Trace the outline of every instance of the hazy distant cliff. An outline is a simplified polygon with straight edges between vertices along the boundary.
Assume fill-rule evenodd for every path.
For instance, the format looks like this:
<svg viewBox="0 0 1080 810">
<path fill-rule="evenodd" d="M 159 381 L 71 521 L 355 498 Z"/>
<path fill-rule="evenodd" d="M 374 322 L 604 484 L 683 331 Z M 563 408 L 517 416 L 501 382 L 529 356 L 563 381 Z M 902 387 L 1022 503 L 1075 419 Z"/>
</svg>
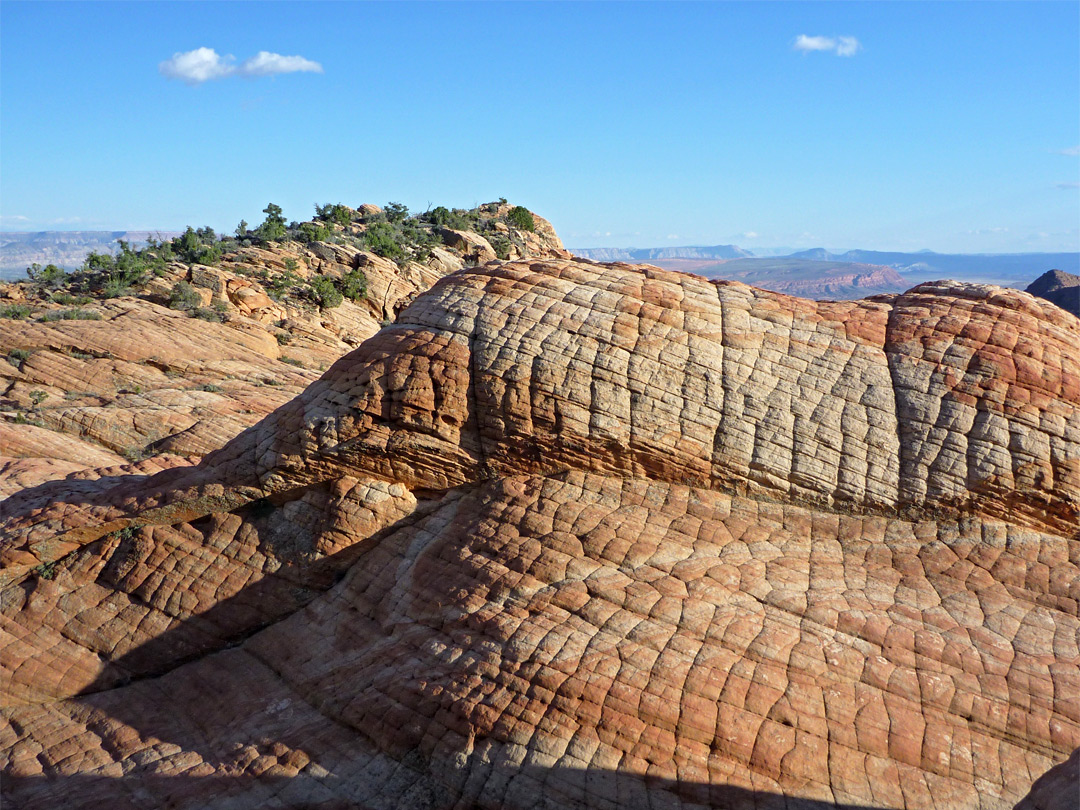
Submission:
<svg viewBox="0 0 1080 810">
<path fill-rule="evenodd" d="M 719 245 L 710 247 L 696 246 L 639 249 L 633 248 L 583 248 L 571 249 L 574 255 L 598 261 L 646 262 L 658 259 L 729 259 L 753 256 L 751 252 L 734 245 Z"/>
</svg>

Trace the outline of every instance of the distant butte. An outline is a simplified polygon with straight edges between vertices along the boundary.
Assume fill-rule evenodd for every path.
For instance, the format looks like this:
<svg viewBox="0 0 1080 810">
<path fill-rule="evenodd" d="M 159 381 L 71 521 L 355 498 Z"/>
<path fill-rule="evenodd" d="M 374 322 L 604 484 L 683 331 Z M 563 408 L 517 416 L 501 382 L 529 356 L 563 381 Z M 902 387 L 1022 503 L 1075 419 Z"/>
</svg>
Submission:
<svg viewBox="0 0 1080 810">
<path fill-rule="evenodd" d="M 1046 272 L 1026 288 L 1027 292 L 1050 301 L 1064 309 L 1080 317 L 1080 276 L 1055 269 Z"/>
</svg>

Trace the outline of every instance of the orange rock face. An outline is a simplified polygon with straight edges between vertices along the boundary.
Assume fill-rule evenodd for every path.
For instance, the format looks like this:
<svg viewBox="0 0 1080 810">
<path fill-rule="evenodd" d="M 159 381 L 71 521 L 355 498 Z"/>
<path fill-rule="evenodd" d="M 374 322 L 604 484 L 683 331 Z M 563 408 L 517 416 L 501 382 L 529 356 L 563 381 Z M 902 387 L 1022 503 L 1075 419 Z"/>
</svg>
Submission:
<svg viewBox="0 0 1080 810">
<path fill-rule="evenodd" d="M 400 808 L 741 807 L 831 806 L 1009 808 L 1033 790 L 1029 806 L 1071 806 L 1056 789 L 1080 740 L 1080 320 L 1025 293 L 970 285 L 924 285 L 901 296 L 849 303 L 816 303 L 651 268 L 555 260 L 494 264 L 449 275 L 295 398 L 194 466 L 138 469 L 28 486 L 7 499 L 4 512 L 2 638 L 4 794 L 19 808 L 53 807 L 77 797 L 83 806 Z"/>
</svg>

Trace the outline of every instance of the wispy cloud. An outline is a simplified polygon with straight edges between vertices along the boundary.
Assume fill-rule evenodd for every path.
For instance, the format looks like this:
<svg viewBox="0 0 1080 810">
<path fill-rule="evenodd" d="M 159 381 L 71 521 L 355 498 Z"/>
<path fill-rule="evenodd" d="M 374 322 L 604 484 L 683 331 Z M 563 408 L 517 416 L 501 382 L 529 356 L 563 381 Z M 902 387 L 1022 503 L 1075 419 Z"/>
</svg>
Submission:
<svg viewBox="0 0 1080 810">
<path fill-rule="evenodd" d="M 824 36 L 809 36 L 801 33 L 793 43 L 793 49 L 804 53 L 817 52 L 833 52 L 838 56 L 849 57 L 854 55 L 863 47 L 855 37 L 847 36 L 830 37 Z"/>
<path fill-rule="evenodd" d="M 0 215 L 0 222 L 28 222 L 30 221 L 28 217 L 21 215 Z"/>
<path fill-rule="evenodd" d="M 1059 150 L 1058 149 L 1056 153 L 1068 156 L 1080 156 L 1080 145 L 1072 147 Z"/>
<path fill-rule="evenodd" d="M 758 238 L 759 234 L 754 231 L 748 231 L 741 234 L 742 237 L 749 239 L 754 239 Z"/>
<path fill-rule="evenodd" d="M 158 64 L 159 72 L 167 78 L 179 80 L 191 85 L 201 84 L 206 81 L 235 76 L 242 76 L 251 78 L 295 72 L 306 72 L 323 73 L 323 67 L 318 63 L 297 55 L 289 56 L 263 51 L 237 65 L 231 55 L 221 56 L 212 48 L 201 47 L 191 51 L 176 53 L 169 59 Z"/>
<path fill-rule="evenodd" d="M 1067 190 L 1076 189 L 1080 188 L 1080 182 L 1063 182 L 1057 184 L 1057 188 Z"/>
</svg>

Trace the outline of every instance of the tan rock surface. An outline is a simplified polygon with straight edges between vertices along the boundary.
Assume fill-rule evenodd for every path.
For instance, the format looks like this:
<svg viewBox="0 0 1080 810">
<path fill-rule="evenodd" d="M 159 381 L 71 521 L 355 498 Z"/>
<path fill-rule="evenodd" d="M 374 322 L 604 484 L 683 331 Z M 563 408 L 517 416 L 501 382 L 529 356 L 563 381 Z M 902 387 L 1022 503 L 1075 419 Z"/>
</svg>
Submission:
<svg viewBox="0 0 1080 810">
<path fill-rule="evenodd" d="M 656 269 L 567 261 L 497 264 L 449 275 L 298 396 L 193 468 L 45 483 L 10 497 L 4 518 L 2 623 L 4 792 L 20 808 L 52 807 L 75 791 L 88 805 L 202 807 L 786 807 L 789 797 L 813 806 L 1010 808 L 1080 743 L 1080 364 L 1080 320 L 1026 294 L 987 287 L 925 285 L 893 299 L 821 304 Z"/>
<path fill-rule="evenodd" d="M 8 421 L 5 442 L 30 422 L 88 444 L 88 452 L 78 459 L 60 449 L 61 436 L 50 441 L 66 464 L 20 462 L 19 481 L 26 482 L 35 466 L 44 478 L 102 463 L 99 453 L 137 458 L 154 451 L 200 456 L 218 447 L 292 397 L 330 364 L 369 337 L 443 275 L 496 257 L 489 243 L 475 233 L 461 232 L 465 251 L 433 246 L 426 261 L 393 262 L 346 242 L 282 242 L 243 247 L 226 254 L 218 267 L 173 261 L 135 291 L 139 298 L 122 298 L 77 307 L 104 317 L 104 321 L 0 321 L 0 369 L 0 415 Z M 367 297 L 324 309 L 314 304 L 306 283 L 319 276 L 338 279 L 358 269 L 367 281 Z M 536 216 L 537 230 L 511 246 L 516 256 L 566 256 L 550 223 Z M 187 317 L 191 313 L 165 309 L 178 282 L 187 282 L 201 305 L 225 322 L 221 325 Z M 43 300 L 41 292 L 28 301 L 26 285 L 0 283 L 0 299 L 29 303 L 37 316 L 66 307 Z M 510 211 L 508 205 L 488 204 L 479 216 L 496 220 Z M 369 205 L 359 208 L 366 217 L 380 214 L 383 209 Z M 12 352 L 32 352 L 33 357 L 21 363 Z M 37 390 L 47 397 L 40 405 L 30 395 Z M 21 443 L 41 443 L 41 436 L 20 438 Z M 0 443 L 0 456 L 13 455 Z M 365 226 L 351 226 L 358 234 Z M 280 386 L 272 393 L 264 386 Z"/>
</svg>

